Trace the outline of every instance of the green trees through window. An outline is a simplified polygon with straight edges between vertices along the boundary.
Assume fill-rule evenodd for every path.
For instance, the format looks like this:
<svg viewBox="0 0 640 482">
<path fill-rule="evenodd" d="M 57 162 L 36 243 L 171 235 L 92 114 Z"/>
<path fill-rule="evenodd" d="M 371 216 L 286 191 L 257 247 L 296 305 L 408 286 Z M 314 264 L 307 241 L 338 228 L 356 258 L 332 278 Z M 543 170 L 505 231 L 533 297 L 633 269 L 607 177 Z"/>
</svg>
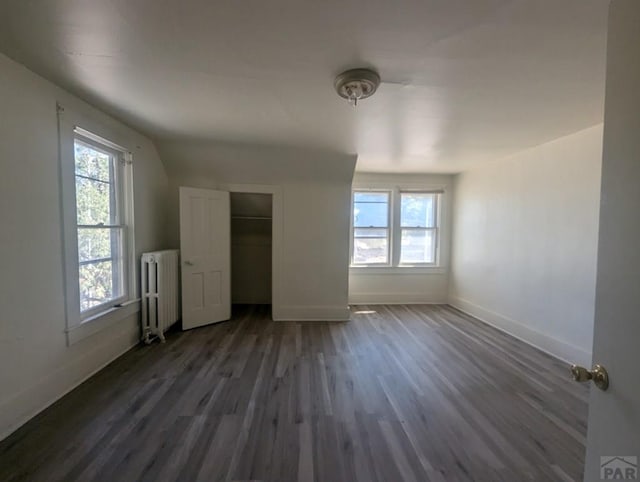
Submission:
<svg viewBox="0 0 640 482">
<path fill-rule="evenodd" d="M 118 171 L 119 165 L 117 153 L 102 149 L 77 137 L 74 142 L 77 231 L 79 270 L 80 307 L 83 312 L 123 295 L 121 276 L 123 228 L 119 215 L 120 203 L 118 197 Z"/>
</svg>

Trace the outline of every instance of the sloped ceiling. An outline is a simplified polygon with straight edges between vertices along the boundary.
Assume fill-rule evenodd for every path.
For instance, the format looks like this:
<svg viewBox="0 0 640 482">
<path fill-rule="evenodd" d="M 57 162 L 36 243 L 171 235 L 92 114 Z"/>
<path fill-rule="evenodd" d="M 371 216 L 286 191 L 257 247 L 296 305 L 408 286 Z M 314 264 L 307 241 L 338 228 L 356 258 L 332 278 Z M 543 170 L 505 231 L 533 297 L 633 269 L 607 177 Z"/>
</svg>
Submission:
<svg viewBox="0 0 640 482">
<path fill-rule="evenodd" d="M 55 1 L 5 0 L 0 6 L 0 50 L 161 142 L 226 142 L 314 148 L 359 155 L 357 170 L 388 172 L 457 172 L 602 122 L 603 109 L 607 0 L 218 0 L 59 0 Z M 384 81 L 377 94 L 354 109 L 336 96 L 331 82 L 343 69 L 362 66 L 376 67 Z"/>
</svg>

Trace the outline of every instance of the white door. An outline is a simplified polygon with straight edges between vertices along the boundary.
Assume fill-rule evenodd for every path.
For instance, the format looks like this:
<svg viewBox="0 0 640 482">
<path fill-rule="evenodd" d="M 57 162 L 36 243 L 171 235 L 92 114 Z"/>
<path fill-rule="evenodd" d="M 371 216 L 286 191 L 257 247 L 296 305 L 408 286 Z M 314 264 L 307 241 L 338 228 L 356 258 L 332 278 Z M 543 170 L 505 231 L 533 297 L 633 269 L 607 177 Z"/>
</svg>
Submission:
<svg viewBox="0 0 640 482">
<path fill-rule="evenodd" d="M 609 479 L 636 480 L 637 465 L 640 460 L 640 53 L 640 2 L 636 0 L 614 0 L 610 7 L 607 62 L 601 204 L 593 362 L 605 366 L 610 378 L 610 386 L 605 392 L 591 385 L 585 480 L 589 482 Z"/>
<path fill-rule="evenodd" d="M 182 293 L 182 329 L 189 329 L 229 319 L 231 315 L 230 282 L 230 208 L 228 192 L 180 187 L 180 226 Z"/>
</svg>

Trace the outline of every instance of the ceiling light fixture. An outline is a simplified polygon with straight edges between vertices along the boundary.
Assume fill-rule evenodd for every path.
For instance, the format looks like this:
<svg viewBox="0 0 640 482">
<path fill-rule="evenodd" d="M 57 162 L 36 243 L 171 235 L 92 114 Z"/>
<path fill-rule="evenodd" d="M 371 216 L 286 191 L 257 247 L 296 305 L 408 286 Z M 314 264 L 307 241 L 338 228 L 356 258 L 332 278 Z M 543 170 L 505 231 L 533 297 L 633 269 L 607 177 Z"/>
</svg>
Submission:
<svg viewBox="0 0 640 482">
<path fill-rule="evenodd" d="M 334 86 L 338 95 L 348 100 L 354 107 L 357 106 L 358 101 L 372 96 L 376 91 L 380 83 L 380 76 L 376 72 L 369 69 L 359 68 L 345 71 L 337 76 L 334 82 Z"/>
</svg>

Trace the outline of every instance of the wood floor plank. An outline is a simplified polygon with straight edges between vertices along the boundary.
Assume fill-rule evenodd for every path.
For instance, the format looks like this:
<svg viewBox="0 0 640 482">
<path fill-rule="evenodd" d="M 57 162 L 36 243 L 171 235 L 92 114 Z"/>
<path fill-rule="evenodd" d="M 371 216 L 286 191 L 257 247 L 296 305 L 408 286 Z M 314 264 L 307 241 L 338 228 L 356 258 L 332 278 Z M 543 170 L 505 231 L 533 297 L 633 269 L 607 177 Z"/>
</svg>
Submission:
<svg viewBox="0 0 640 482">
<path fill-rule="evenodd" d="M 58 481 L 121 480 L 165 481 L 230 480 L 335 482 L 342 481 L 534 481 L 581 480 L 585 451 L 588 387 L 570 382 L 566 364 L 447 305 L 353 306 L 351 322 L 272 322 L 266 306 L 236 306 L 231 321 L 185 332 L 169 332 L 166 343 L 132 349 L 0 443 L 0 480 Z"/>
</svg>

